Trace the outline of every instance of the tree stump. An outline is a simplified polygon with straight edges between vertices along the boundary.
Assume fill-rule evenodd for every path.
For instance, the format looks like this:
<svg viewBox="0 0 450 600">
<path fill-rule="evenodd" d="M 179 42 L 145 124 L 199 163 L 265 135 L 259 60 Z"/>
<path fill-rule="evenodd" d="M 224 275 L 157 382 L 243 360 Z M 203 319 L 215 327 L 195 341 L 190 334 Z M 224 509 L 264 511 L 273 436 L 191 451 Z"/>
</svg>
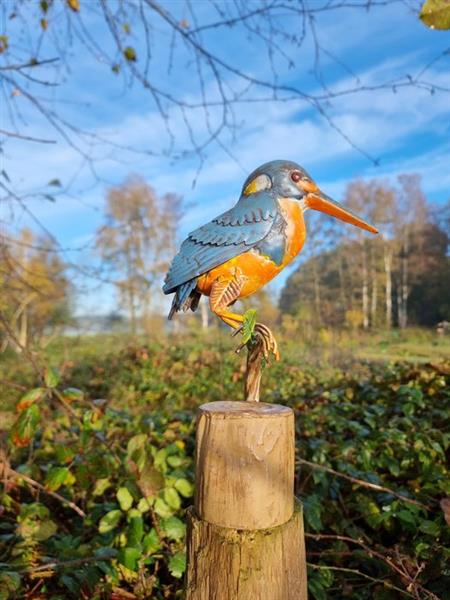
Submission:
<svg viewBox="0 0 450 600">
<path fill-rule="evenodd" d="M 288 407 L 256 402 L 215 402 L 200 406 L 197 425 L 196 474 L 195 507 L 188 512 L 188 547 L 187 600 L 306 600 L 306 569 L 302 512 L 300 504 L 294 509 L 294 414 Z"/>
</svg>

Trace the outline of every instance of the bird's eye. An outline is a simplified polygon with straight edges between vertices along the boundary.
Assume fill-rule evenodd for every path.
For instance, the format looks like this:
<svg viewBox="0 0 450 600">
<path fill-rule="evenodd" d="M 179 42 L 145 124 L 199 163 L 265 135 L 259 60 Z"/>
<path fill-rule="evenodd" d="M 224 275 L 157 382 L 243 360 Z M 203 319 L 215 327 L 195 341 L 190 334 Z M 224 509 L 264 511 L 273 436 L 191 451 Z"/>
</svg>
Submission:
<svg viewBox="0 0 450 600">
<path fill-rule="evenodd" d="M 293 171 L 291 174 L 291 180 L 295 183 L 299 182 L 301 178 L 302 177 L 300 172 L 298 171 Z"/>
</svg>

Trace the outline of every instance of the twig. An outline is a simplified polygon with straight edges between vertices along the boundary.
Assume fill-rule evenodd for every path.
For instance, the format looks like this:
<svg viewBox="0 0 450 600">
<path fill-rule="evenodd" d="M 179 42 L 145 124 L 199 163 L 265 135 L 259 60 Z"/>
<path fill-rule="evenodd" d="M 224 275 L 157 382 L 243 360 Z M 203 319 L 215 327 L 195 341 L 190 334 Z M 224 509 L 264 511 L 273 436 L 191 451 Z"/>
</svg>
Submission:
<svg viewBox="0 0 450 600">
<path fill-rule="evenodd" d="M 359 576 L 370 580 L 376 583 L 380 583 L 384 586 L 397 591 L 401 593 L 410 597 L 414 597 L 411 593 L 394 585 L 387 581 L 382 579 L 375 578 L 367 574 L 356 569 L 341 567 L 315 564 L 307 562 L 307 566 L 314 569 L 320 569 L 345 572 L 352 573 Z"/>
<path fill-rule="evenodd" d="M 312 468 L 324 471 L 341 478 L 345 479 L 362 487 L 388 493 L 408 503 L 410 503 L 420 507 L 426 510 L 431 510 L 433 508 L 416 500 L 407 497 L 387 487 L 365 481 L 340 472 L 328 467 L 299 458 L 297 460 L 300 464 L 304 464 Z"/>
<path fill-rule="evenodd" d="M 4 136 L 17 138 L 22 140 L 40 143 L 47 144 L 55 144 L 57 140 L 51 140 L 33 137 L 1 129 L 0 130 L 0 134 L 4 135 Z"/>
<path fill-rule="evenodd" d="M 22 473 L 16 471 L 4 463 L 3 463 L 5 470 L 6 476 L 10 475 L 17 479 L 23 479 L 27 483 L 32 486 L 40 490 L 50 496 L 56 499 L 60 502 L 66 505 L 76 512 L 80 516 L 85 519 L 86 513 L 76 505 L 76 504 L 57 493 L 49 490 L 43 485 L 33 479 Z"/>
<path fill-rule="evenodd" d="M 42 571 L 51 570 L 59 568 L 73 567 L 89 562 L 97 562 L 110 560 L 115 557 L 112 554 L 111 556 L 101 557 L 88 557 L 59 562 L 55 561 L 46 564 L 17 571 L 19 573 L 28 573 L 28 574 L 41 572 Z"/>
<path fill-rule="evenodd" d="M 19 71 L 26 68 L 33 68 L 44 65 L 53 63 L 59 61 L 59 56 L 51 59 L 37 60 L 32 60 L 22 64 L 12 64 L 0 67 L 0 71 L 8 71 L 10 70 Z"/>
<path fill-rule="evenodd" d="M 397 573 L 400 577 L 408 582 L 408 589 L 419 589 L 433 600 L 441 600 L 438 596 L 420 584 L 416 581 L 417 573 L 413 578 L 405 568 L 402 568 L 395 564 L 390 556 L 386 556 L 370 547 L 361 540 L 342 535 L 330 534 L 319 534 L 305 533 L 305 537 L 313 539 L 317 541 L 326 540 L 330 540 L 341 541 L 358 545 L 365 550 L 369 557 L 374 557 L 382 561 L 384 564 Z"/>
</svg>

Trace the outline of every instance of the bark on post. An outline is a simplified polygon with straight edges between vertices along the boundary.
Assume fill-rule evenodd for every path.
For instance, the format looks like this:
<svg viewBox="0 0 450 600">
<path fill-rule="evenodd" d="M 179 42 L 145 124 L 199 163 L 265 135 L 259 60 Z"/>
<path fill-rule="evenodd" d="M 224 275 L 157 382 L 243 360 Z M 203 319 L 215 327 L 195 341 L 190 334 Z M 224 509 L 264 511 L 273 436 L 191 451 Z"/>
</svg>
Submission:
<svg viewBox="0 0 450 600">
<path fill-rule="evenodd" d="M 306 600 L 306 570 L 302 513 L 300 504 L 294 507 L 294 416 L 292 410 L 282 406 L 252 402 L 213 402 L 200 407 L 197 425 L 196 486 L 195 506 L 188 514 L 188 545 L 187 600 Z"/>
<path fill-rule="evenodd" d="M 244 400 L 251 402 L 259 402 L 260 398 L 260 385 L 262 373 L 262 353 L 260 344 L 256 342 L 248 345 L 247 352 L 246 372 L 245 379 Z"/>
</svg>

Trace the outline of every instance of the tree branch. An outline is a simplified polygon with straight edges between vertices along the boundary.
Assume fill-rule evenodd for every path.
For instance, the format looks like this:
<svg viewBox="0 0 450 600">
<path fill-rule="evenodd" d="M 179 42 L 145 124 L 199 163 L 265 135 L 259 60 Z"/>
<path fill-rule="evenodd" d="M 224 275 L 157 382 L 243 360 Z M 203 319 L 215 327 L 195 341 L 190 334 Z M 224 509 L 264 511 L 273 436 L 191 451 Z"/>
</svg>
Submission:
<svg viewBox="0 0 450 600">
<path fill-rule="evenodd" d="M 48 490 L 46 487 L 28 476 L 22 473 L 17 472 L 2 461 L 0 464 L 0 468 L 2 465 L 5 472 L 6 477 L 11 476 L 16 479 L 22 479 L 31 486 L 36 488 L 48 495 L 54 498 L 63 504 L 67 505 L 70 508 L 77 513 L 80 517 L 85 518 L 87 514 L 73 502 L 65 498 L 59 494 L 53 491 Z"/>
<path fill-rule="evenodd" d="M 360 486 L 377 491 L 387 493 L 396 497 L 403 501 L 420 507 L 428 511 L 433 509 L 431 507 L 401 494 L 387 487 L 365 481 L 351 476 L 337 471 L 329 467 L 308 461 L 304 459 L 298 458 L 297 462 L 308 466 L 311 468 L 324 471 L 333 475 L 347 480 Z"/>
</svg>

